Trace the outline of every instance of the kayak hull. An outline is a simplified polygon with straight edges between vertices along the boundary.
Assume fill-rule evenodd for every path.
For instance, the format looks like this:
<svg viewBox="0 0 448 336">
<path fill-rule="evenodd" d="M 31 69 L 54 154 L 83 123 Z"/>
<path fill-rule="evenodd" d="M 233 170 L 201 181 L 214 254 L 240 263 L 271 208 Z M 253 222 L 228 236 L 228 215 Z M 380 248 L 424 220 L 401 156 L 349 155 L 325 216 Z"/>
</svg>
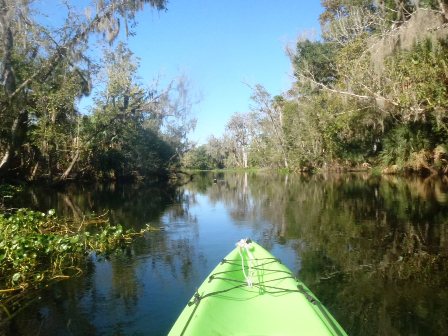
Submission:
<svg viewBox="0 0 448 336">
<path fill-rule="evenodd" d="M 169 336 L 188 335 L 299 335 L 346 335 L 345 331 L 304 284 L 295 278 L 289 269 L 262 247 L 254 242 L 250 242 L 245 248 L 237 247 L 226 256 L 223 260 L 210 274 L 200 287 L 182 312 L 170 331 Z"/>
</svg>

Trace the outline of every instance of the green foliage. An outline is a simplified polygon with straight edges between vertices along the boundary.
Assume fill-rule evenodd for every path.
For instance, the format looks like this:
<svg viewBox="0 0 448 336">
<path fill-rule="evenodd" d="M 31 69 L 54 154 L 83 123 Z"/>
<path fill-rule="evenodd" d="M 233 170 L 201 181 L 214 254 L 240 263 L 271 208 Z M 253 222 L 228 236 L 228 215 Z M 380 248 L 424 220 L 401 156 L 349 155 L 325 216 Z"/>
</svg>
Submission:
<svg viewBox="0 0 448 336">
<path fill-rule="evenodd" d="M 185 81 L 173 81 L 165 91 L 157 87 L 146 89 L 140 84 L 136 75 L 138 64 L 130 50 L 121 42 L 115 50 L 107 52 L 101 65 L 86 54 L 90 34 L 104 31 L 103 39 L 110 43 L 118 36 L 121 18 L 125 24 L 127 33 L 131 33 L 132 26 L 135 22 L 135 15 L 146 3 L 159 10 L 166 10 L 166 1 L 162 0 L 120 2 L 115 0 L 97 3 L 89 8 L 90 15 L 77 15 L 72 6 L 66 6 L 66 19 L 61 26 L 49 28 L 36 21 L 36 12 L 30 10 L 28 1 L 5 0 L 1 12 L 0 75 L 2 86 L 0 93 L 0 177 L 13 175 L 21 179 L 45 179 L 60 181 L 69 177 L 128 176 L 159 174 L 170 165 L 176 164 L 188 145 L 186 138 L 194 124 L 188 116 L 191 106 Z M 103 95 L 96 98 L 93 115 L 81 115 L 75 106 L 79 98 L 90 93 L 92 77 L 99 74 L 106 79 Z"/>
<path fill-rule="evenodd" d="M 167 167 L 170 158 L 174 156 L 174 149 L 152 130 L 144 128 L 140 121 L 122 114 L 119 112 L 117 113 L 94 115 L 91 132 L 88 136 L 91 140 L 89 144 L 89 151 L 91 154 L 89 158 L 91 165 L 98 176 L 113 178 L 128 177 L 135 175 L 144 176 L 154 174 Z"/>
<path fill-rule="evenodd" d="M 448 130 L 447 123 L 448 97 L 446 84 L 448 80 L 447 49 L 446 43 L 441 40 L 429 39 L 416 44 L 409 50 L 397 49 L 384 60 L 384 69 L 377 70 L 378 39 L 374 36 L 380 32 L 368 29 L 355 34 L 349 39 L 342 37 L 337 42 L 341 45 L 330 53 L 323 48 L 323 43 L 302 42 L 298 44 L 297 54 L 293 60 L 296 71 L 297 84 L 289 93 L 293 98 L 292 103 L 283 104 L 283 114 L 286 121 L 284 131 L 288 140 L 290 161 L 296 166 L 303 167 L 312 166 L 317 167 L 332 163 L 348 165 L 359 164 L 379 158 L 383 164 L 397 164 L 415 171 L 432 169 L 436 147 L 447 142 Z M 327 13 L 321 18 L 347 30 L 361 12 L 359 8 L 364 8 L 380 22 L 385 9 L 369 7 L 368 2 L 325 1 Z M 439 171 L 445 171 L 441 160 L 436 159 Z M 409 16 L 397 12 L 401 20 L 407 20 Z M 309 66 L 306 59 L 312 59 L 316 66 Z M 332 67 L 330 72 L 325 71 L 328 64 Z M 432 6 L 423 2 L 420 6 Z M 337 37 L 337 32 L 333 31 L 333 37 Z M 324 73 L 333 73 L 329 77 Z M 354 20 L 347 20 L 352 15 Z"/>
<path fill-rule="evenodd" d="M 6 184 L 0 184 L 0 211 L 3 211 L 5 207 L 5 203 L 6 199 L 10 199 L 10 198 L 14 197 L 14 195 L 23 190 L 21 186 L 17 186 Z"/>
<path fill-rule="evenodd" d="M 0 184 L 0 198 L 11 197 L 15 196 L 14 195 L 22 190 L 22 187 L 8 184 Z"/>
<path fill-rule="evenodd" d="M 92 114 L 82 116 L 75 108 L 75 102 L 80 96 L 88 91 L 87 74 L 66 62 L 59 62 L 43 83 L 34 83 L 30 102 L 24 101 L 28 105 L 26 129 L 23 135 L 26 140 L 26 150 L 21 151 L 22 163 L 19 172 L 20 176 L 32 179 L 43 177 L 53 180 L 65 179 L 69 176 L 106 179 L 129 178 L 158 174 L 164 174 L 168 167 L 178 164 L 180 157 L 188 146 L 187 135 L 194 125 L 188 116 L 190 104 L 185 79 L 180 79 L 162 90 L 158 87 L 146 88 L 141 84 L 137 76 L 138 62 L 125 44 L 120 43 L 114 50 L 106 50 L 104 57 L 104 74 L 107 82 L 104 90 L 98 92 L 95 98 Z M 7 139 L 11 136 L 8 130 L 15 121 L 11 117 L 0 138 L 0 152 L 7 147 Z M 20 67 L 21 71 L 27 72 L 26 67 Z"/>
<path fill-rule="evenodd" d="M 135 233 L 125 229 L 120 225 L 112 225 L 106 220 L 99 218 L 92 218 L 85 220 L 81 223 L 75 223 L 56 217 L 53 209 L 46 213 L 38 212 L 27 209 L 20 209 L 12 214 L 0 214 L 0 298 L 8 304 L 3 309 L 16 309 L 15 302 L 22 296 L 32 290 L 42 288 L 51 282 L 60 279 L 64 279 L 81 272 L 88 254 L 94 252 L 98 254 L 107 254 L 115 250 L 130 240 Z"/>
<path fill-rule="evenodd" d="M 318 168 L 342 169 L 352 167 L 367 168 L 380 161 L 383 165 L 398 165 L 405 171 L 448 172 L 448 163 L 445 152 L 441 149 L 448 141 L 448 46 L 441 31 L 432 27 L 417 27 L 428 32 L 423 40 L 415 36 L 416 21 L 428 25 L 439 15 L 443 21 L 442 14 L 427 10 L 420 10 L 408 25 L 403 25 L 417 8 L 439 8 L 441 2 L 429 1 L 414 2 L 410 1 L 326 0 L 321 2 L 325 10 L 321 16 L 323 41 L 298 40 L 295 51 L 290 53 L 296 81 L 291 89 L 281 96 L 273 97 L 258 84 L 253 89 L 251 113 L 233 115 L 222 141 L 226 146 L 224 163 L 226 167 L 243 167 L 246 157 L 251 167 L 283 167 L 294 170 L 308 170 Z M 415 42 L 414 46 L 408 42 L 413 38 Z"/>
<path fill-rule="evenodd" d="M 420 121 L 427 122 L 435 118 L 438 127 L 442 127 L 446 129 L 447 117 L 446 112 L 448 108 L 448 92 L 447 85 L 443 84 L 448 82 L 448 45 L 442 42 L 434 43 L 428 40 L 416 45 L 412 50 L 399 52 L 387 59 L 386 64 L 386 76 L 395 79 L 395 81 L 386 81 L 384 85 L 385 90 L 396 103 L 397 108 L 393 111 L 396 117 L 404 123 Z"/>
<path fill-rule="evenodd" d="M 329 116 L 326 109 L 324 108 L 325 104 L 324 100 L 319 96 L 315 96 L 310 101 L 297 103 L 290 103 L 285 105 L 284 113 L 285 125 L 284 129 L 289 146 L 292 163 L 297 167 L 308 167 L 322 161 L 324 155 L 332 155 L 325 151 L 325 140 L 322 136 L 321 132 L 327 125 L 326 121 Z"/>
<path fill-rule="evenodd" d="M 66 167 L 68 162 L 70 162 L 72 153 L 76 150 L 78 137 L 80 134 L 80 114 L 75 108 L 75 101 L 86 92 L 86 85 L 83 75 L 79 69 L 72 70 L 69 64 L 61 63 L 44 83 L 35 85 L 33 96 L 34 101 L 33 106 L 29 111 L 29 116 L 32 121 L 31 126 L 28 133 L 29 143 L 31 150 L 29 154 L 33 158 L 29 161 L 30 166 L 24 168 L 27 170 L 33 169 L 32 165 L 39 163 L 39 175 L 46 175 L 50 177 L 61 174 Z"/>
<path fill-rule="evenodd" d="M 208 152 L 206 145 L 203 145 L 189 151 L 184 157 L 182 162 L 183 166 L 189 169 L 206 170 L 210 170 L 219 168 L 223 168 L 220 163 L 213 159 L 213 158 Z"/>
<path fill-rule="evenodd" d="M 163 117 L 157 109 L 167 108 L 151 98 L 155 93 L 146 89 L 139 83 L 136 74 L 138 64 L 130 50 L 122 43 L 113 51 L 107 51 L 105 55 L 108 78 L 108 86 L 98 94 L 95 100 L 95 108 L 91 117 L 85 124 L 85 136 L 90 154 L 89 159 L 97 175 L 104 178 L 113 178 L 130 177 L 138 175 L 143 176 L 157 173 L 174 162 L 172 158 L 177 158 L 173 142 L 168 143 L 161 131 Z M 171 101 L 166 97 L 168 103 Z"/>
<path fill-rule="evenodd" d="M 423 8 L 428 8 L 436 10 L 439 9 L 440 1 L 436 0 L 420 0 L 419 2 L 419 6 Z"/>
<path fill-rule="evenodd" d="M 402 125 L 394 128 L 384 137 L 383 144 L 383 150 L 380 155 L 383 164 L 388 165 L 396 164 L 402 168 L 410 159 L 412 154 L 431 147 L 429 139 L 432 135 L 421 128 L 422 124 L 413 124 L 411 125 Z"/>
<path fill-rule="evenodd" d="M 393 117 L 390 128 L 386 133 L 383 140 L 383 150 L 380 156 L 384 165 L 396 164 L 401 167 L 413 166 L 416 160 L 422 162 L 427 167 L 431 165 L 433 160 L 429 157 L 431 152 L 440 144 L 446 143 L 448 136 L 447 120 L 448 95 L 447 86 L 442 84 L 448 82 L 448 74 L 446 61 L 448 49 L 444 43 L 434 43 L 428 40 L 416 45 L 412 50 L 399 52 L 387 59 L 386 70 L 387 78 L 395 78 L 395 81 L 385 81 L 384 90 L 395 103 L 389 110 Z M 442 169 L 441 162 L 438 162 L 438 169 Z"/>
<path fill-rule="evenodd" d="M 296 77 L 304 76 L 313 79 L 313 81 L 327 85 L 334 83 L 337 78 L 337 73 L 334 64 L 334 59 L 336 50 L 336 46 L 334 44 L 330 43 L 315 41 L 306 40 L 297 42 L 297 49 L 293 61 Z M 301 88 L 306 90 L 306 87 Z"/>
</svg>

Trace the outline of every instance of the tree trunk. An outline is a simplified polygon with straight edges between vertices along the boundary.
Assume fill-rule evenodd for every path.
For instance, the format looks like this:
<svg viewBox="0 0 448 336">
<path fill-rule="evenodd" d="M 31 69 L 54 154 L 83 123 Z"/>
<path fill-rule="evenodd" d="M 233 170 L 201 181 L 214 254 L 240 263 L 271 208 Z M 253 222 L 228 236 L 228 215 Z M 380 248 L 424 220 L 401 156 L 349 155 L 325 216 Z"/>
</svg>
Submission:
<svg viewBox="0 0 448 336">
<path fill-rule="evenodd" d="M 244 168 L 248 168 L 248 161 L 247 152 L 245 148 L 243 147 L 242 151 L 243 167 Z"/>
<path fill-rule="evenodd" d="M 12 125 L 10 138 L 8 143 L 4 154 L 0 163 L 0 178 L 7 176 L 13 162 L 17 155 L 17 153 L 22 145 L 26 135 L 28 123 L 28 111 L 22 110 L 15 119 Z"/>
<path fill-rule="evenodd" d="M 0 81 L 4 89 L 7 101 L 4 107 L 2 105 L 2 112 L 14 113 L 13 99 L 11 97 L 16 88 L 16 80 L 13 67 L 12 56 L 14 44 L 13 35 L 11 27 L 11 6 L 4 0 L 0 0 L 0 32 L 2 37 L 0 46 L 2 57 L 0 61 Z M 4 177 L 7 175 L 12 163 L 16 157 L 17 151 L 21 146 L 27 129 L 28 114 L 25 110 L 21 110 L 14 119 L 11 127 L 9 139 L 0 162 L 0 178 Z"/>
<path fill-rule="evenodd" d="M 61 176 L 59 180 L 63 181 L 66 180 L 74 166 L 78 160 L 80 155 L 80 151 L 79 148 L 78 148 L 69 166 L 64 172 Z"/>
<path fill-rule="evenodd" d="M 14 43 L 13 42 L 13 35 L 10 23 L 10 7 L 4 0 L 0 0 L 0 32 L 2 37 L 1 41 L 3 42 L 0 46 L 1 48 L 0 53 L 2 54 L 2 58 L 0 64 L 0 80 L 5 89 L 8 99 L 15 90 L 16 88 L 16 82 L 13 69 L 12 60 L 12 55 Z"/>
<path fill-rule="evenodd" d="M 35 179 L 39 166 L 39 160 L 35 165 L 33 169 L 29 180 L 32 181 Z"/>
<path fill-rule="evenodd" d="M 446 0 L 438 0 L 440 9 L 445 17 L 445 18 L 448 22 L 448 1 Z"/>
<path fill-rule="evenodd" d="M 395 0 L 396 9 L 397 13 L 396 21 L 398 21 L 398 24 L 401 25 L 401 23 L 405 21 L 405 8 L 404 1 L 402 0 Z"/>
</svg>

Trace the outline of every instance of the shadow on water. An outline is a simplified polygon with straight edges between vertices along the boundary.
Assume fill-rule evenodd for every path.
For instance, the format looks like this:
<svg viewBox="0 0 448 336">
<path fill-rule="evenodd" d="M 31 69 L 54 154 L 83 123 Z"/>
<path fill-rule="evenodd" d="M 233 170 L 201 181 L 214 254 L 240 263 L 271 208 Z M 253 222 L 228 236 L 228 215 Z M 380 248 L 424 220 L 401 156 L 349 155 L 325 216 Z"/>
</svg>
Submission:
<svg viewBox="0 0 448 336">
<path fill-rule="evenodd" d="M 299 184 L 301 188 L 307 188 L 300 193 L 294 193 L 285 212 L 289 218 L 288 234 L 302 238 L 305 243 L 298 250 L 302 260 L 302 268 L 299 275 L 331 309 L 351 335 L 443 335 L 448 327 L 447 281 L 448 233 L 448 209 L 446 201 L 446 185 L 437 179 L 419 180 L 403 180 L 395 178 L 366 179 L 348 175 Z"/>
<path fill-rule="evenodd" d="M 219 260 L 231 249 L 239 238 L 250 236 L 278 256 L 308 285 L 351 335 L 444 335 L 448 329 L 448 224 L 448 185 L 438 178 L 420 179 L 381 178 L 364 175 L 335 175 L 325 176 L 281 175 L 260 173 L 199 173 L 190 184 L 178 188 L 163 186 L 136 187 L 132 185 L 92 186 L 73 186 L 63 191 L 29 189 L 16 201 L 17 205 L 43 209 L 56 208 L 58 213 L 79 218 L 86 213 L 103 213 L 107 210 L 112 221 L 138 230 L 148 224 L 165 229 L 149 233 L 118 254 L 104 261 L 92 256 L 82 277 L 57 284 L 43 293 L 40 301 L 27 309 L 12 322 L 10 335 L 164 335 L 196 288 Z"/>
<path fill-rule="evenodd" d="M 39 210 L 54 208 L 59 215 L 81 220 L 85 214 L 105 214 L 112 222 L 137 231 L 148 225 L 162 230 L 149 232 L 143 238 L 137 238 L 133 244 L 108 257 L 91 255 L 88 260 L 82 277 L 76 278 L 56 284 L 42 293 L 39 302 L 27 308 L 10 323 L 7 335 L 96 335 L 103 334 L 120 335 L 135 334 L 150 327 L 154 336 L 166 333 L 167 323 L 158 323 L 161 315 L 159 311 L 169 311 L 170 302 L 177 300 L 178 295 L 187 300 L 188 292 L 183 293 L 181 288 L 176 292 L 170 290 L 178 281 L 187 283 L 192 273 L 190 269 L 192 264 L 191 258 L 195 253 L 189 241 L 189 235 L 181 233 L 174 235 L 162 231 L 167 224 L 181 221 L 183 226 L 194 227 L 196 220 L 188 215 L 188 208 L 194 200 L 182 190 L 168 185 L 135 186 L 130 184 L 118 185 L 108 185 L 70 186 L 63 190 L 58 190 L 32 187 L 26 190 L 18 196 L 10 206 L 19 207 L 28 207 Z"/>
<path fill-rule="evenodd" d="M 444 335 L 448 327 L 448 271 L 448 185 L 439 178 L 419 179 L 403 179 L 395 177 L 371 177 L 367 175 L 294 176 L 265 174 L 243 174 L 234 179 L 227 175 L 225 181 L 208 189 L 208 197 L 214 201 L 223 201 L 233 220 L 237 221 L 243 218 L 255 218 L 254 222 L 267 221 L 273 225 L 259 228 L 264 230 L 260 240 L 268 248 L 291 241 L 300 262 L 298 275 L 330 309 L 351 335 Z"/>
</svg>

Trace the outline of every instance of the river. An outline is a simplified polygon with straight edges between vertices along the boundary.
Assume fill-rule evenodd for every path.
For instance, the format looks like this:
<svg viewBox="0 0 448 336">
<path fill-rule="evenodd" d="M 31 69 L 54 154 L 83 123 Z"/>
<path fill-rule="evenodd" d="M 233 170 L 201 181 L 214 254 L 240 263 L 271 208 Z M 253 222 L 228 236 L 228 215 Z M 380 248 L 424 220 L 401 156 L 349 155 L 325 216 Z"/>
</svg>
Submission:
<svg viewBox="0 0 448 336">
<path fill-rule="evenodd" d="M 192 182 L 181 187 L 121 185 L 75 185 L 59 190 L 34 187 L 26 190 L 16 200 L 16 205 L 40 209 L 54 208 L 60 214 L 80 219 L 86 213 L 107 214 L 112 222 L 139 230 L 147 225 L 160 229 L 145 234 L 126 249 L 107 257 L 91 256 L 82 276 L 59 283 L 49 288 L 12 321 L 9 335 L 166 335 L 176 318 L 196 289 L 211 270 L 234 246 L 240 238 L 251 237 L 279 258 L 314 292 L 350 335 L 447 335 L 448 329 L 448 185 L 438 178 L 420 179 L 403 179 L 396 177 L 371 177 L 363 174 L 325 175 L 283 175 L 266 172 L 250 173 L 207 173 L 195 175 Z"/>
</svg>

